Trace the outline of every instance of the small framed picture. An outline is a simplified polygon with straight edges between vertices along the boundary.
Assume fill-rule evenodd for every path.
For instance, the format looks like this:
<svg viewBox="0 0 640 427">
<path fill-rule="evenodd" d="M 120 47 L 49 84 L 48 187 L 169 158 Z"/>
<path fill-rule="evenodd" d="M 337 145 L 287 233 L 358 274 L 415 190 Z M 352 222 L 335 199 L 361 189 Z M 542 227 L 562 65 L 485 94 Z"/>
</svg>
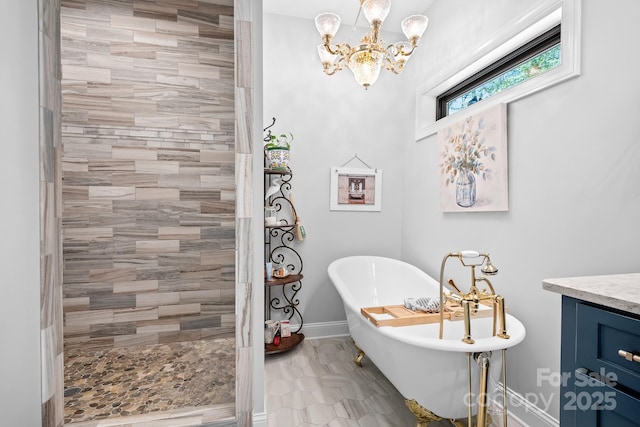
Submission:
<svg viewBox="0 0 640 427">
<path fill-rule="evenodd" d="M 357 168 L 331 167 L 331 181 L 330 210 L 359 211 L 381 211 L 382 169 Z"/>
</svg>

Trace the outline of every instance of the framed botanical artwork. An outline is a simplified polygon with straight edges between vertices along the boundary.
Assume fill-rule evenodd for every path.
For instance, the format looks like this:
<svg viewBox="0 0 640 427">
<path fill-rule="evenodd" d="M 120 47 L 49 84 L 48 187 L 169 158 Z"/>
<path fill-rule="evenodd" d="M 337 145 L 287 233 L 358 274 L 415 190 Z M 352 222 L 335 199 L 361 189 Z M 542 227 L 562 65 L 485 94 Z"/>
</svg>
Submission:
<svg viewBox="0 0 640 427">
<path fill-rule="evenodd" d="M 382 169 L 331 167 L 331 181 L 330 210 L 357 211 L 381 211 Z"/>
<path fill-rule="evenodd" d="M 488 109 L 465 118 L 448 127 L 441 129 L 438 133 L 440 204 L 441 212 L 495 211 L 508 211 L 507 111 L 506 104 L 499 104 Z"/>
</svg>

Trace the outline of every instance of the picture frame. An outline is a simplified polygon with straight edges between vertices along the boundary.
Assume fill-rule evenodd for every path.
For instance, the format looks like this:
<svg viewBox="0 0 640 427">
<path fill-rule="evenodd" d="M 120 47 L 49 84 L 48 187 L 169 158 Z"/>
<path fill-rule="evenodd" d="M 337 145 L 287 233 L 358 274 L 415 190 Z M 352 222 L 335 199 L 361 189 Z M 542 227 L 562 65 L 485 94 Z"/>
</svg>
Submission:
<svg viewBox="0 0 640 427">
<path fill-rule="evenodd" d="M 331 167 L 330 202 L 330 210 L 335 211 L 381 211 L 382 175 L 382 169 L 360 168 Z"/>
<path fill-rule="evenodd" d="M 507 104 L 498 104 L 477 113 L 469 115 L 438 131 L 438 162 L 441 211 L 447 212 L 508 211 L 508 166 L 507 143 Z"/>
</svg>

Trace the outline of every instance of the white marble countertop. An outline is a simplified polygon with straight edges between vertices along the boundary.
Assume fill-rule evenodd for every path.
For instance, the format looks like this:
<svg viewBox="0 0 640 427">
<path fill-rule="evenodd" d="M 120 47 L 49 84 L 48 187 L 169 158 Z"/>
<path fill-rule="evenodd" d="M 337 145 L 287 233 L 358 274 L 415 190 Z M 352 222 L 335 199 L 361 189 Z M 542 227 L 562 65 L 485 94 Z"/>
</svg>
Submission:
<svg viewBox="0 0 640 427">
<path fill-rule="evenodd" d="M 543 280 L 543 289 L 578 299 L 633 313 L 640 315 L 640 273 L 560 278 L 547 279 Z"/>
</svg>

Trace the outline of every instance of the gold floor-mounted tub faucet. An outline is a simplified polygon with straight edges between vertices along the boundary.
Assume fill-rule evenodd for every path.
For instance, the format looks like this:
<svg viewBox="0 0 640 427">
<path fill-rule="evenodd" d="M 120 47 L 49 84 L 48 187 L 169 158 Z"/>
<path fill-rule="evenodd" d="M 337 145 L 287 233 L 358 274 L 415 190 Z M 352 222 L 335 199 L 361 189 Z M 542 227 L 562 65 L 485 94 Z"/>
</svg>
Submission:
<svg viewBox="0 0 640 427">
<path fill-rule="evenodd" d="M 463 308 L 464 324 L 464 332 L 463 343 L 474 344 L 471 332 L 471 316 L 478 311 L 480 302 L 491 302 L 493 319 L 492 335 L 504 339 L 510 339 L 506 327 L 506 312 L 504 298 L 496 294 L 492 284 L 486 276 L 477 277 L 475 268 L 481 266 L 481 272 L 488 276 L 496 275 L 498 270 L 491 262 L 489 255 L 473 251 L 462 251 L 445 255 L 442 261 L 440 275 L 440 323 L 439 338 L 443 339 L 445 303 L 450 302 L 459 305 Z M 487 411 L 489 405 L 487 399 L 491 352 L 473 353 L 470 350 L 467 354 L 468 392 L 471 396 L 472 381 L 471 360 L 473 356 L 481 367 L 480 372 L 476 427 L 487 427 L 490 423 Z M 462 292 L 451 279 L 447 282 L 451 289 L 448 293 L 444 293 L 444 272 L 446 263 L 449 258 L 457 258 L 462 265 L 471 269 L 471 286 L 467 292 Z M 506 349 L 502 349 L 503 415 L 503 426 L 507 427 L 506 372 Z M 469 401 L 467 426 L 472 426 L 472 403 Z M 478 284 L 483 282 L 487 285 L 488 289 L 479 289 Z"/>
<path fill-rule="evenodd" d="M 493 319 L 493 335 L 505 339 L 509 339 L 506 328 L 506 311 L 503 297 L 496 294 L 492 284 L 486 276 L 477 277 L 475 268 L 481 266 L 481 272 L 487 275 L 496 275 L 498 270 L 491 262 L 489 255 L 473 251 L 462 251 L 446 254 L 442 261 L 440 275 L 440 323 L 439 338 L 443 339 L 444 325 L 444 306 L 448 302 L 460 305 L 463 309 L 464 323 L 464 336 L 461 340 L 469 345 L 474 343 L 471 333 L 471 316 L 478 311 L 480 302 L 491 301 Z M 446 294 L 444 288 L 444 272 L 446 263 L 449 258 L 457 258 L 462 265 L 471 269 L 471 286 L 467 292 L 462 292 L 451 279 L 447 282 L 452 289 Z M 489 288 L 480 290 L 477 285 L 483 281 Z"/>
</svg>

